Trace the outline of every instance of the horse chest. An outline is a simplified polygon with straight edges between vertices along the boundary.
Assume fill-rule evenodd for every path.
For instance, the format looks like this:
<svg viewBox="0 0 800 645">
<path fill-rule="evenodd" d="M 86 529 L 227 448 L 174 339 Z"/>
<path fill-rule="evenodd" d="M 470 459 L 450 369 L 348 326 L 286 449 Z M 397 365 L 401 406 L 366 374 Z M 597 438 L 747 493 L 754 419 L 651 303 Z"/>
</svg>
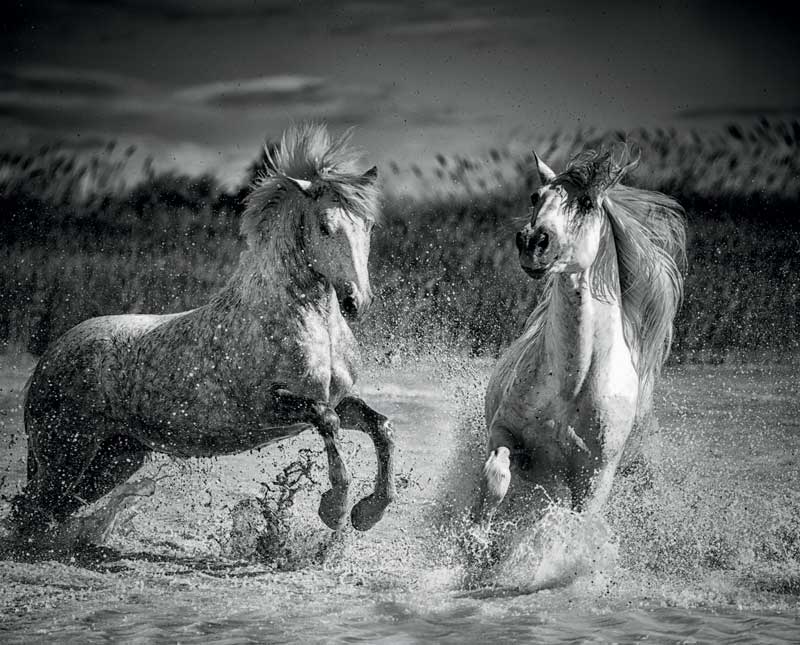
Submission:
<svg viewBox="0 0 800 645">
<path fill-rule="evenodd" d="M 621 362 L 605 364 L 602 371 L 591 365 L 581 372 L 571 373 L 550 366 L 545 362 L 508 373 L 502 388 L 502 395 L 497 398 L 491 424 L 504 428 L 530 449 L 540 449 L 546 446 L 549 451 L 556 450 L 565 454 L 576 451 L 598 454 L 603 449 L 618 450 L 632 425 L 635 412 L 638 385 L 633 367 Z"/>
<path fill-rule="evenodd" d="M 331 404 L 334 406 L 351 391 L 357 378 L 357 372 L 359 361 L 359 350 L 355 339 L 351 331 L 342 319 L 330 332 L 330 345 L 331 349 L 330 356 L 329 397 Z"/>
<path fill-rule="evenodd" d="M 283 363 L 274 380 L 287 383 L 293 392 L 317 400 L 326 400 L 334 407 L 352 388 L 355 382 L 358 362 L 358 348 L 354 337 L 344 322 L 336 319 L 312 318 L 306 322 L 293 345 L 287 352 L 292 357 Z"/>
</svg>

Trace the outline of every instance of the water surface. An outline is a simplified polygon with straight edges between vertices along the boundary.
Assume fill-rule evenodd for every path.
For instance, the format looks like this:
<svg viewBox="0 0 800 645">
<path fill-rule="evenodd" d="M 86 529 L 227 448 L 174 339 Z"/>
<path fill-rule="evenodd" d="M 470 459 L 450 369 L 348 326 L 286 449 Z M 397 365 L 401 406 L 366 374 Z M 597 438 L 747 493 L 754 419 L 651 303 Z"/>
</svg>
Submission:
<svg viewBox="0 0 800 645">
<path fill-rule="evenodd" d="M 398 435 L 400 500 L 372 532 L 333 535 L 314 516 L 321 485 L 300 484 L 285 511 L 284 532 L 270 553 L 254 552 L 247 525 L 232 532 L 233 514 L 240 519 L 260 507 L 240 503 L 263 495 L 262 482 L 271 483 L 272 509 L 288 496 L 274 481 L 287 465 L 307 453 L 313 476 L 324 483 L 322 443 L 310 433 L 260 452 L 210 460 L 175 461 L 157 456 L 142 472 L 158 479 L 158 492 L 120 520 L 104 547 L 35 562 L 13 557 L 0 561 L 0 641 L 5 642 L 175 642 L 188 643 L 293 642 L 447 643 L 488 642 L 796 642 L 800 636 L 800 479 L 800 414 L 796 366 L 678 366 L 667 370 L 659 391 L 660 430 L 647 439 L 645 450 L 656 465 L 651 481 L 618 480 L 604 518 L 588 521 L 557 510 L 548 515 L 550 538 L 535 533 L 512 500 L 499 525 L 503 556 L 489 569 L 470 563 L 461 546 L 461 516 L 480 465 L 480 402 L 487 364 L 465 359 L 372 368 L 360 388 L 364 397 L 393 418 Z M 24 451 L 19 394 L 31 365 L 22 361 L 0 371 L 3 494 L 9 495 L 23 479 Z M 374 454 L 365 437 L 347 432 L 347 459 L 360 491 L 369 489 L 374 473 Z"/>
</svg>

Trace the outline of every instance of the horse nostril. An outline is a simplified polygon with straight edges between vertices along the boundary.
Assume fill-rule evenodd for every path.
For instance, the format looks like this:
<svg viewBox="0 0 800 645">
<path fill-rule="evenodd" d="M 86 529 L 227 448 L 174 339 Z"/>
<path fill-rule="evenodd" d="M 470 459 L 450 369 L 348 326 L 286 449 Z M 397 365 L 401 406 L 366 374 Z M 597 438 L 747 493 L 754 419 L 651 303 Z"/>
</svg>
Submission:
<svg viewBox="0 0 800 645">
<path fill-rule="evenodd" d="M 342 299 L 341 303 L 342 310 L 344 314 L 347 318 L 354 319 L 358 316 L 359 310 L 358 305 L 354 296 L 353 295 L 349 295 Z"/>
<path fill-rule="evenodd" d="M 549 236 L 546 232 L 542 231 L 528 241 L 529 251 L 532 253 L 544 253 L 549 245 Z"/>
</svg>

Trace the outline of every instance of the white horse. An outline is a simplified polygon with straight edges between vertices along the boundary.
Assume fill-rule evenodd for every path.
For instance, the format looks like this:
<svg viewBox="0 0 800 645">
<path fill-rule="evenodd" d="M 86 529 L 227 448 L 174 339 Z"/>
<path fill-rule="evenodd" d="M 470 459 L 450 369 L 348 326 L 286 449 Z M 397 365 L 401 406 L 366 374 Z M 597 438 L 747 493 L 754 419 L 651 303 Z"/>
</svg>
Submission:
<svg viewBox="0 0 800 645">
<path fill-rule="evenodd" d="M 683 211 L 675 201 L 662 194 L 620 185 L 620 180 L 637 162 L 615 161 L 610 153 L 585 152 L 574 159 L 559 176 L 534 155 L 542 187 L 531 195 L 531 221 L 515 236 L 521 267 L 533 279 L 547 279 L 540 301 L 528 319 L 523 334 L 502 354 L 491 376 L 485 400 L 485 415 L 488 431 L 488 457 L 483 470 L 480 496 L 472 513 L 477 534 L 486 537 L 492 517 L 509 488 L 512 466 L 546 498 L 563 500 L 577 510 L 598 511 L 607 499 L 618 464 L 635 421 L 650 412 L 654 382 L 669 352 L 675 315 L 682 297 L 686 234 Z"/>
<path fill-rule="evenodd" d="M 352 524 L 363 531 L 375 525 L 395 496 L 392 431 L 386 418 L 350 394 L 356 379 L 360 351 L 343 315 L 357 316 L 369 306 L 372 296 L 367 266 L 372 228 L 378 212 L 375 167 L 364 174 L 356 173 L 357 157 L 348 147 L 349 134 L 332 141 L 324 126 L 309 125 L 288 129 L 247 199 L 240 227 L 247 243 L 234 274 L 208 304 L 187 312 L 167 315 L 118 315 L 89 319 L 67 332 L 41 358 L 28 385 L 24 412 L 28 441 L 28 483 L 15 501 L 12 518 L 24 533 L 63 522 L 80 507 L 104 496 L 138 470 L 151 450 L 183 457 L 221 455 L 254 449 L 314 427 L 323 437 L 327 453 L 331 489 L 323 494 L 319 509 L 320 518 L 333 530 L 342 527 L 348 511 L 350 476 L 340 454 L 339 425 L 368 433 L 379 457 L 375 491 L 352 508 Z"/>
</svg>

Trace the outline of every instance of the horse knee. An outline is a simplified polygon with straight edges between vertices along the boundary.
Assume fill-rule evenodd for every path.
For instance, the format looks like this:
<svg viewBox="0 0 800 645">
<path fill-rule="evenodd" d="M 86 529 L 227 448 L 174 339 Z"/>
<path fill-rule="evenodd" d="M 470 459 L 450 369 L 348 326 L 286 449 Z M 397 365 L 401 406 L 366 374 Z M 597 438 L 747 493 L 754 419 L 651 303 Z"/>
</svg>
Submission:
<svg viewBox="0 0 800 645">
<path fill-rule="evenodd" d="M 340 419 L 336 412 L 328 406 L 323 404 L 317 404 L 315 411 L 316 420 L 315 425 L 320 433 L 325 439 L 337 437 L 340 429 Z"/>
</svg>

